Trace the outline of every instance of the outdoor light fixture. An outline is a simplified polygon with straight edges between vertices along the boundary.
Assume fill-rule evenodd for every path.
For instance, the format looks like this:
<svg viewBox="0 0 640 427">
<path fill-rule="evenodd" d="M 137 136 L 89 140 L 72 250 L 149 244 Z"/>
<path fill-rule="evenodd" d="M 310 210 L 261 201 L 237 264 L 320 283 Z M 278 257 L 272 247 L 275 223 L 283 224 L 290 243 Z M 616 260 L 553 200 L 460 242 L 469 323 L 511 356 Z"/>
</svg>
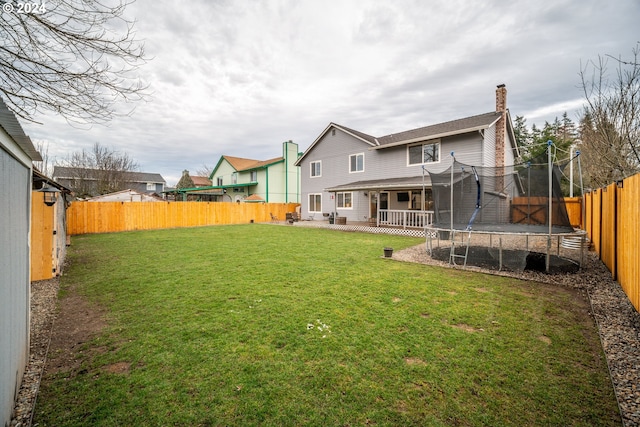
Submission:
<svg viewBox="0 0 640 427">
<path fill-rule="evenodd" d="M 57 197 L 60 192 L 60 190 L 54 187 L 44 187 L 37 191 L 44 193 L 44 203 L 48 206 L 52 206 L 56 203 Z"/>
</svg>

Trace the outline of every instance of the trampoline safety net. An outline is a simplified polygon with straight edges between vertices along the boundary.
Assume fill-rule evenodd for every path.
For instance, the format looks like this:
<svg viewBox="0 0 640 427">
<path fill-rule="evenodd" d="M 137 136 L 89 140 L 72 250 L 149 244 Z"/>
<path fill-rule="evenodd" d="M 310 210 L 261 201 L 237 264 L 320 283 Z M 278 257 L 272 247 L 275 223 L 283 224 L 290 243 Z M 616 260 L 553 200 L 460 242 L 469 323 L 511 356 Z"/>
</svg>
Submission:
<svg viewBox="0 0 640 427">
<path fill-rule="evenodd" d="M 551 233 L 555 235 L 574 233 L 566 208 L 560 185 L 562 176 L 561 165 L 552 164 L 551 179 L 549 183 L 549 163 L 546 155 L 526 163 L 499 167 L 484 167 L 465 164 L 453 159 L 452 166 L 440 173 L 430 172 L 434 205 L 433 223 L 427 229 L 428 236 L 438 234 L 438 242 L 449 240 L 451 246 L 442 252 L 450 251 L 448 259 L 451 263 L 468 263 L 472 257 L 487 258 L 477 261 L 481 263 L 497 262 L 500 268 L 507 268 L 520 271 L 526 268 L 528 258 L 534 246 L 541 246 L 540 250 L 548 253 L 550 236 L 549 220 L 551 223 Z M 549 197 L 551 189 L 551 218 L 549 218 Z M 456 238 L 460 238 L 465 244 L 456 243 Z M 482 234 L 485 239 L 476 237 L 476 233 Z M 478 243 L 484 248 L 479 250 Z"/>
<path fill-rule="evenodd" d="M 517 232 L 529 232 L 548 233 L 549 172 L 547 163 L 543 158 L 525 164 L 497 167 L 482 167 L 463 164 L 455 160 L 448 169 L 440 173 L 430 173 L 434 206 L 434 226 L 438 228 L 464 230 L 470 229 L 475 230 Z M 560 185 L 561 174 L 559 166 L 554 164 L 552 174 L 552 221 L 554 232 L 570 232 L 574 230 L 570 223 Z M 450 226 L 453 213 L 453 227 Z"/>
</svg>

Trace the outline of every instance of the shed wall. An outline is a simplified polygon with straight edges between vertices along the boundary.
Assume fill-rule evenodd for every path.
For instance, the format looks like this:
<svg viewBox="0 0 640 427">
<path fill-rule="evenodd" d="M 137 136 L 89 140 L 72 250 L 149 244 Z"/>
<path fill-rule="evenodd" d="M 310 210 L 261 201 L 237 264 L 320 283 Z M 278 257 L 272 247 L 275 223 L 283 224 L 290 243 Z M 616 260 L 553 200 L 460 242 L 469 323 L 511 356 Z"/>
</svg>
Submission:
<svg viewBox="0 0 640 427">
<path fill-rule="evenodd" d="M 8 425 L 15 397 L 21 381 L 28 358 L 29 342 L 29 249 L 31 169 L 15 158 L 5 148 L 4 139 L 9 137 L 0 130 L 0 192 L 0 425 Z"/>
</svg>

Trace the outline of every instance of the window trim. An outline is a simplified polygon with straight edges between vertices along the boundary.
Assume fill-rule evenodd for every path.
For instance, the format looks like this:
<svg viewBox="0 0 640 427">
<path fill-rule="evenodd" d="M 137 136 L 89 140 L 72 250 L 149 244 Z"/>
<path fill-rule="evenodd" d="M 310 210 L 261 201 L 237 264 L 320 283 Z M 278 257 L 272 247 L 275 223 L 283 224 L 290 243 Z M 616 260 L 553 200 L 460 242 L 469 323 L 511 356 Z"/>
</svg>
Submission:
<svg viewBox="0 0 640 427">
<path fill-rule="evenodd" d="M 441 162 L 442 156 L 442 145 L 440 139 L 425 141 L 409 145 L 408 144 L 406 152 L 407 158 L 407 166 L 418 166 L 428 164 L 437 164 Z M 438 160 L 431 162 L 424 162 L 424 145 L 437 145 L 437 154 Z M 411 163 L 410 149 L 417 146 L 422 146 L 422 156 L 421 163 Z"/>
<path fill-rule="evenodd" d="M 156 189 L 156 185 L 155 183 L 151 183 L 147 182 L 146 185 L 146 191 L 155 191 Z"/>
<path fill-rule="evenodd" d="M 223 177 L 218 177 L 217 176 L 216 181 L 217 186 L 221 186 L 225 185 L 223 183 Z"/>
<path fill-rule="evenodd" d="M 308 204 L 309 202 L 308 211 L 310 213 L 322 213 L 322 193 L 309 193 L 308 196 Z M 311 199 L 312 195 L 314 198 L 319 195 L 320 199 L 320 210 L 311 210 Z M 317 202 L 318 201 L 314 200 L 314 208 L 317 208 Z"/>
<path fill-rule="evenodd" d="M 250 171 L 250 181 L 253 182 L 257 182 L 258 180 L 258 172 L 257 170 L 254 170 Z"/>
<path fill-rule="evenodd" d="M 347 191 L 343 192 L 336 192 L 336 208 L 338 209 L 349 210 L 353 210 L 353 192 L 351 191 Z M 344 206 L 340 206 L 340 196 L 342 196 L 342 204 L 344 205 L 344 196 L 348 194 L 349 196 L 350 202 L 350 206 Z"/>
<path fill-rule="evenodd" d="M 365 159 L 364 152 L 360 152 L 362 153 L 357 153 L 350 155 L 349 156 L 349 173 L 363 173 L 365 170 Z M 351 169 L 352 163 L 352 158 L 356 156 L 356 168 L 357 166 L 357 156 L 362 156 L 362 169 L 360 170 L 353 170 Z"/>
<path fill-rule="evenodd" d="M 311 161 L 310 164 L 310 178 L 317 178 L 322 177 L 322 161 L 320 160 L 316 160 L 318 161 Z M 314 164 L 318 164 L 319 166 L 319 173 L 318 175 L 314 175 Z"/>
</svg>

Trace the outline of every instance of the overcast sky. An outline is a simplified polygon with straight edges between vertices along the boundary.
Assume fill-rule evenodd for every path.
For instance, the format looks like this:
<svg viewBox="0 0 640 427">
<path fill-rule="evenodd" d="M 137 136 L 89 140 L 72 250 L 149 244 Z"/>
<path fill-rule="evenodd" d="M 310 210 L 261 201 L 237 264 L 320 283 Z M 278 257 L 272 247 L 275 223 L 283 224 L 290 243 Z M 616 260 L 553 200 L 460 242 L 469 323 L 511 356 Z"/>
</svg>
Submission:
<svg viewBox="0 0 640 427">
<path fill-rule="evenodd" d="M 528 124 L 541 126 L 566 112 L 576 122 L 583 102 L 579 74 L 581 66 L 604 55 L 629 58 L 640 37 L 640 0 L 542 0 L 534 1 L 462 0 L 197 0 L 187 1 L 139 0 L 126 11 L 128 16 L 137 20 L 137 34 L 151 59 L 139 73 L 154 94 L 148 102 L 138 103 L 130 117 L 114 119 L 108 126 L 74 127 L 51 115 L 38 117 L 44 124 L 22 123 L 34 143 L 45 142 L 50 158 L 62 159 L 70 153 L 99 143 L 130 155 L 140 166 L 142 172 L 160 173 L 171 187 L 176 184 L 184 168 L 194 172 L 216 164 L 222 154 L 261 160 L 281 156 L 282 142 L 292 139 L 303 152 L 331 121 L 376 136 L 380 136 L 495 110 L 495 85 L 506 83 L 511 117 L 524 116 Z"/>
</svg>

